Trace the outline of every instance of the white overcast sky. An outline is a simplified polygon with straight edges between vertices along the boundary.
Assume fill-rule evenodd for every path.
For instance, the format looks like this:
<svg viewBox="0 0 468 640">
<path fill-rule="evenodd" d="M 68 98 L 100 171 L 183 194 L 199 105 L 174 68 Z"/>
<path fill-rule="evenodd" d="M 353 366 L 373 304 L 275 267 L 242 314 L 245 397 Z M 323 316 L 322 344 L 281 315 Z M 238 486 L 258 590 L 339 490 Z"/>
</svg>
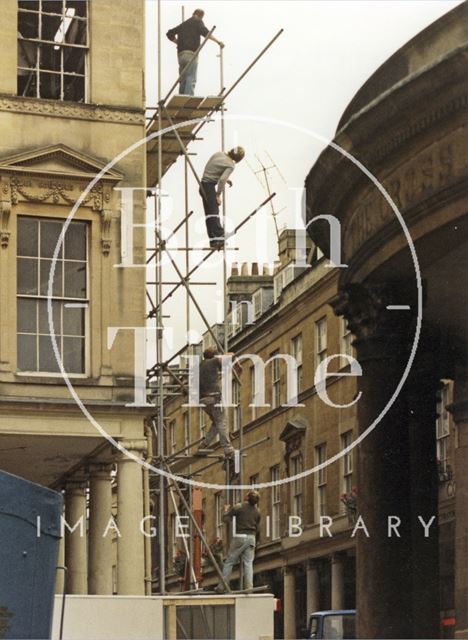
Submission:
<svg viewBox="0 0 468 640">
<path fill-rule="evenodd" d="M 353 96 L 374 71 L 399 48 L 427 26 L 460 3 L 449 0 L 374 0 L 358 1 L 305 0 L 299 1 L 233 0 L 189 2 L 182 4 L 173 0 L 161 0 L 161 81 L 164 95 L 177 77 L 176 47 L 164 36 L 167 30 L 181 22 L 183 5 L 187 19 L 197 7 L 205 10 L 204 22 L 209 29 L 216 24 L 215 36 L 224 42 L 224 84 L 228 89 L 232 84 L 280 28 L 285 31 L 229 97 L 227 102 L 226 139 L 227 148 L 239 143 L 245 147 L 249 166 L 243 161 L 232 175 L 234 185 L 227 195 L 227 215 L 236 224 L 266 196 L 251 168 L 260 169 L 256 155 L 268 164 L 266 152 L 272 157 L 286 182 L 274 171 L 269 171 L 272 188 L 278 192 L 277 204 L 279 227 L 295 225 L 293 189 L 303 187 L 305 177 L 328 140 L 332 138 L 341 115 Z M 266 211 L 258 214 L 255 223 L 248 223 L 231 243 L 239 250 L 229 252 L 230 261 L 274 261 L 276 257 L 276 241 L 271 215 Z M 157 104 L 157 0 L 147 0 L 146 79 L 147 105 Z M 200 55 L 196 95 L 215 95 L 220 89 L 218 46 L 209 41 Z M 168 191 L 173 201 L 173 212 L 168 227 L 177 224 L 184 212 L 184 169 L 181 157 L 163 180 L 163 188 Z M 200 175 L 209 156 L 220 148 L 220 127 L 218 123 L 208 123 L 202 130 L 203 141 L 192 143 L 190 150 L 197 153 L 191 159 Z M 166 322 L 176 330 L 175 348 L 185 343 L 185 298 L 181 291 L 165 309 L 165 314 L 172 316 Z M 194 209 L 191 225 L 194 243 L 206 246 L 202 208 L 194 178 L 189 178 L 190 209 Z M 215 322 L 220 287 L 196 287 L 196 292 L 210 321 Z M 220 280 L 222 272 L 219 261 L 212 258 L 212 268 L 201 273 L 198 280 Z M 192 312 L 192 328 L 204 331 L 196 312 Z M 165 270 L 165 277 L 172 280 L 175 275 L 168 266 Z M 200 253 L 191 255 L 198 262 Z M 203 235 L 195 235 L 197 227 Z"/>
</svg>

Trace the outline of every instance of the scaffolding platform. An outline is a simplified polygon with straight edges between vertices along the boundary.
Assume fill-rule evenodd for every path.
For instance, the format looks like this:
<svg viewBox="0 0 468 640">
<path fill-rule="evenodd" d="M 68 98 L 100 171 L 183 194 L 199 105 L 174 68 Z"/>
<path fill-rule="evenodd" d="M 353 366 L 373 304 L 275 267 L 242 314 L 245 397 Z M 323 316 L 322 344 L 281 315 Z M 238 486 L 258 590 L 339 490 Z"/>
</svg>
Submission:
<svg viewBox="0 0 468 640">
<path fill-rule="evenodd" d="M 146 132 L 147 136 L 159 130 L 159 109 L 161 109 L 160 117 L 162 130 L 172 126 L 168 114 L 173 124 L 178 124 L 192 120 L 206 117 L 221 107 L 224 100 L 224 96 L 212 96 L 204 97 L 175 95 L 168 101 L 167 105 L 158 108 L 149 123 Z M 183 153 L 179 143 L 174 133 L 168 132 L 162 136 L 162 175 L 164 175 Z M 158 156 L 161 137 L 157 137 L 147 142 L 147 187 L 151 188 L 158 184 Z M 177 132 L 187 147 L 187 143 L 194 139 L 194 132 L 204 123 L 198 122 L 193 122 L 177 129 Z"/>
</svg>

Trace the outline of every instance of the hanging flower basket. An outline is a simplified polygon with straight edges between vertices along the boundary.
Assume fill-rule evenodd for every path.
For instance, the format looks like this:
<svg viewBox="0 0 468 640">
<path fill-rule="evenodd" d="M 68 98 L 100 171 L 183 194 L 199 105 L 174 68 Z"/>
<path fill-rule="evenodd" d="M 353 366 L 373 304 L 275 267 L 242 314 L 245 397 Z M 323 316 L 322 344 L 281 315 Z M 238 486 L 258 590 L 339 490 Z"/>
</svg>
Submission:
<svg viewBox="0 0 468 640">
<path fill-rule="evenodd" d="M 354 486 L 350 493 L 342 493 L 340 500 L 345 506 L 349 524 L 355 524 L 357 519 L 357 491 Z"/>
</svg>

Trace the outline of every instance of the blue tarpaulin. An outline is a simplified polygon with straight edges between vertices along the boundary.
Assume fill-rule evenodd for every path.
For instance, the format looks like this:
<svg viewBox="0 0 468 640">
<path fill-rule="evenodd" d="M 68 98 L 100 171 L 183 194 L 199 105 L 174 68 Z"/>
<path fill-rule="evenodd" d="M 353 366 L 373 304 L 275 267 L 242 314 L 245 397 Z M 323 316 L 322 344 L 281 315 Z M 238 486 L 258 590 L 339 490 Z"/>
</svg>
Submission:
<svg viewBox="0 0 468 640">
<path fill-rule="evenodd" d="M 10 639 L 50 639 L 52 621 L 57 559 L 60 534 L 60 517 L 62 513 L 63 501 L 61 494 L 13 475 L 0 471 L 0 638 Z"/>
</svg>

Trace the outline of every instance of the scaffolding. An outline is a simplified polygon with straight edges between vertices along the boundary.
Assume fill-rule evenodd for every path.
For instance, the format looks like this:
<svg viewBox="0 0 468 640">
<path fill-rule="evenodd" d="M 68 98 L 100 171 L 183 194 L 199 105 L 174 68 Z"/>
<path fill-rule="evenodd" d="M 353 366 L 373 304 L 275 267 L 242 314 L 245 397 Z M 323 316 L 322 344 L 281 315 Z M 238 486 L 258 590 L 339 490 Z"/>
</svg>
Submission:
<svg viewBox="0 0 468 640">
<path fill-rule="evenodd" d="M 157 410 L 149 421 L 157 444 L 157 449 L 150 463 L 171 476 L 170 482 L 163 473 L 152 473 L 150 491 L 157 496 L 159 564 L 158 592 L 166 594 L 166 549 L 165 530 L 166 509 L 165 498 L 167 491 L 175 513 L 180 515 L 174 492 L 190 521 L 189 538 L 182 538 L 188 563 L 185 576 L 185 594 L 200 591 L 200 576 L 199 565 L 203 546 L 226 592 L 232 592 L 202 531 L 200 496 L 189 490 L 188 497 L 173 474 L 185 471 L 188 478 L 193 475 L 192 464 L 201 459 L 189 454 L 204 438 L 197 439 L 175 452 L 168 454 L 165 449 L 166 433 L 165 409 L 169 400 L 188 392 L 188 368 L 173 364 L 186 350 L 187 344 L 165 359 L 163 343 L 165 312 L 164 305 L 182 286 L 185 290 L 186 336 L 191 334 L 191 310 L 195 309 L 221 354 L 228 351 L 227 319 L 229 307 L 227 287 L 227 247 L 223 248 L 223 282 L 224 334 L 221 341 L 212 328 L 193 290 L 194 286 L 213 286 L 214 282 L 194 282 L 192 277 L 218 250 L 210 247 L 204 248 L 204 256 L 197 265 L 190 267 L 191 240 L 190 223 L 193 212 L 189 206 L 188 178 L 191 173 L 201 188 L 201 182 L 187 147 L 190 143 L 201 140 L 198 134 L 207 123 L 213 122 L 215 113 L 220 123 L 220 148 L 225 151 L 225 125 L 224 118 L 226 99 L 284 31 L 279 30 L 228 89 L 224 85 L 224 60 L 222 47 L 219 54 L 219 94 L 207 97 L 173 95 L 174 91 L 193 60 L 197 59 L 216 27 L 211 29 L 167 93 L 162 95 L 161 32 L 161 2 L 158 0 L 158 106 L 148 108 L 146 136 L 165 130 L 147 142 L 147 195 L 154 199 L 154 246 L 147 247 L 146 266 L 151 269 L 154 264 L 154 280 L 147 279 L 146 294 L 148 305 L 147 321 L 156 324 L 155 362 L 147 371 L 147 383 L 148 395 Z M 184 158 L 184 213 L 168 236 L 162 236 L 162 179 L 180 156 Z M 196 469 L 197 474 L 219 464 L 224 464 L 226 475 L 226 502 L 229 503 L 232 493 L 227 489 L 235 475 L 243 485 L 243 457 L 249 449 L 265 442 L 267 437 L 244 447 L 242 416 L 240 416 L 239 443 L 233 460 L 213 453 L 205 465 Z M 182 269 L 168 247 L 168 241 L 183 229 L 185 246 L 178 248 L 185 255 Z M 269 193 L 268 197 L 242 219 L 234 229 L 233 236 L 275 197 L 275 193 Z M 162 257 L 166 258 L 176 279 L 167 279 Z M 226 219 L 226 199 L 223 197 L 222 212 L 224 223 Z M 191 435 L 191 411 L 187 411 L 188 430 Z M 172 287 L 166 294 L 163 289 L 166 285 Z"/>
</svg>

